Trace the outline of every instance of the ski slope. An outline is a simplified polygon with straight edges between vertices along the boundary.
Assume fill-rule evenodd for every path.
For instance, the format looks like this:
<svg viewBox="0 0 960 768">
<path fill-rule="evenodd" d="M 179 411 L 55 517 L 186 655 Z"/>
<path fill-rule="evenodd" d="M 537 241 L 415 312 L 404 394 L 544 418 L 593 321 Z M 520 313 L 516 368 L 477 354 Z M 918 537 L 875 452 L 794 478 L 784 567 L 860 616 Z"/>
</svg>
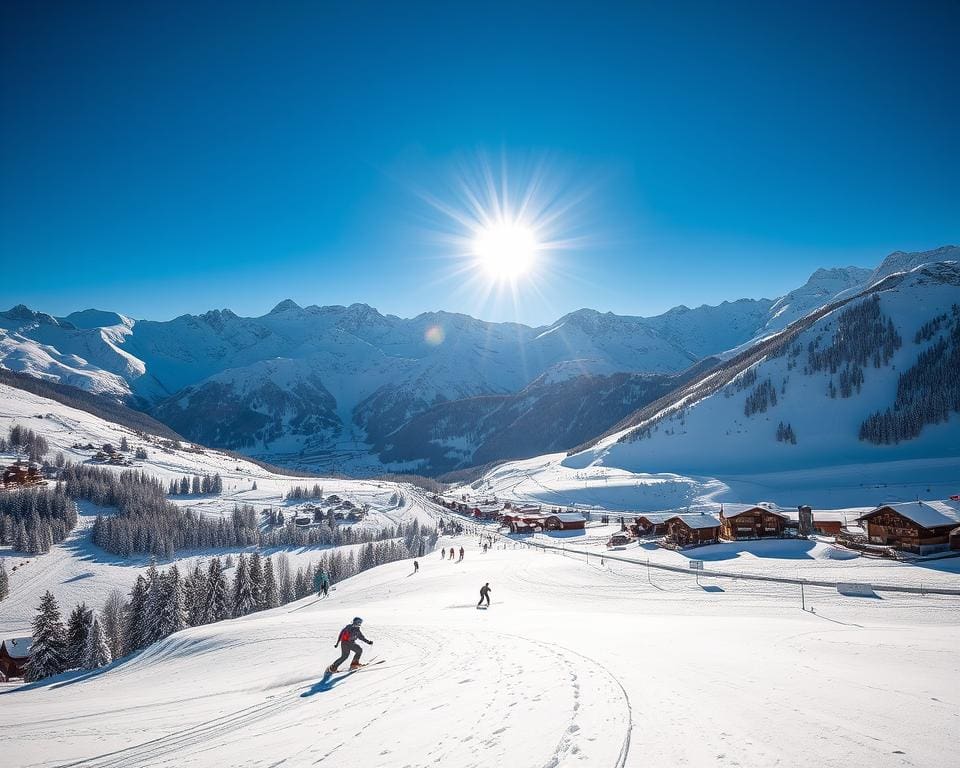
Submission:
<svg viewBox="0 0 960 768">
<path fill-rule="evenodd" d="M 470 535 L 440 542 L 468 549 L 464 562 L 452 563 L 433 552 L 413 575 L 410 561 L 393 562 L 348 580 L 326 601 L 305 600 L 273 611 L 182 632 L 97 674 L 75 673 L 0 695 L 0 722 L 10 766 L 336 766 L 340 768 L 420 766 L 651 766 L 940 766 L 955 746 L 957 643 L 960 638 L 960 598 L 899 596 L 879 600 L 848 598 L 829 590 L 808 590 L 803 612 L 795 586 L 742 582 L 696 582 L 688 575 L 659 573 L 649 581 L 642 569 L 618 569 L 521 547 L 480 552 Z M 335 633 L 356 614 L 365 618 L 364 631 L 376 643 L 364 655 L 385 659 L 381 665 L 339 678 L 328 691 L 316 685 L 335 654 Z M 478 589 L 487 580 L 492 585 L 492 609 L 474 610 Z"/>
</svg>

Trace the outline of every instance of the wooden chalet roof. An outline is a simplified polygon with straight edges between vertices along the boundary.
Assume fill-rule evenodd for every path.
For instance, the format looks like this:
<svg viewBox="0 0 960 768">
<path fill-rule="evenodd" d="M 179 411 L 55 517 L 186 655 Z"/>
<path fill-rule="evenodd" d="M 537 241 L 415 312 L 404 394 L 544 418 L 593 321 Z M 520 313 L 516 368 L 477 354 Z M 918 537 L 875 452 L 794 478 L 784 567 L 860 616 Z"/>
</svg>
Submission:
<svg viewBox="0 0 960 768">
<path fill-rule="evenodd" d="M 898 502 L 882 504 L 861 516 L 859 520 L 865 520 L 885 509 L 891 509 L 905 518 L 925 528 L 935 528 L 960 524 L 960 502 L 952 501 L 918 501 L 908 502 Z"/>
</svg>

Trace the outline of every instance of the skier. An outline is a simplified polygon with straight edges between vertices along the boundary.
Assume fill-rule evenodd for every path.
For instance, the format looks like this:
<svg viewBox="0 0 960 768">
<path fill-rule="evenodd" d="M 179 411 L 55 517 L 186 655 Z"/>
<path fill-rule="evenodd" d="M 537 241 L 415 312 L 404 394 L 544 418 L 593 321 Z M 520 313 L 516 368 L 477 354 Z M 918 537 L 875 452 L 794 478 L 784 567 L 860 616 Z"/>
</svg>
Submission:
<svg viewBox="0 0 960 768">
<path fill-rule="evenodd" d="M 461 547 L 459 551 L 459 560 L 458 562 L 463 560 L 465 552 L 463 547 Z"/>
<path fill-rule="evenodd" d="M 322 568 L 317 570 L 314 579 L 314 587 L 318 594 L 318 597 L 327 597 L 329 590 L 329 578 L 324 570 Z"/>
<path fill-rule="evenodd" d="M 451 547 L 450 550 L 449 558 L 451 562 L 454 561 L 455 553 L 455 551 L 453 547 Z"/>
<path fill-rule="evenodd" d="M 446 555 L 446 550 L 445 548 L 441 548 L 441 558 L 444 559 L 445 559 Z"/>
<path fill-rule="evenodd" d="M 349 668 L 354 671 L 362 666 L 359 661 L 363 651 L 356 642 L 357 638 L 371 646 L 373 641 L 366 639 L 361 630 L 362 618 L 356 616 L 352 622 L 340 631 L 335 647 L 341 646 L 341 657 L 327 668 L 328 674 L 337 673 L 339 665 L 345 661 L 352 651 L 354 656 Z"/>
<path fill-rule="evenodd" d="M 413 564 L 414 568 L 414 573 L 417 573 L 419 569 L 419 565 L 417 560 L 414 560 Z"/>
<path fill-rule="evenodd" d="M 480 590 L 480 599 L 477 605 L 478 609 L 482 605 L 485 599 L 487 607 L 491 606 L 490 605 L 490 596 L 491 589 L 488 581 Z"/>
</svg>

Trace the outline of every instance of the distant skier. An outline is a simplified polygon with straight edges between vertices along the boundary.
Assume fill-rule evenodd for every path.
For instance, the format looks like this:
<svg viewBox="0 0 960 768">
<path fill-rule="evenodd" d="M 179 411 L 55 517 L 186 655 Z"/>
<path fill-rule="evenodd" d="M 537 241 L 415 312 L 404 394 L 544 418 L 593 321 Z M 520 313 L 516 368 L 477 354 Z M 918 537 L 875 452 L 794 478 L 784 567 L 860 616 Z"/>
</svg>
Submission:
<svg viewBox="0 0 960 768">
<path fill-rule="evenodd" d="M 463 560 L 465 552 L 463 547 L 461 547 L 459 551 L 459 560 L 458 562 Z"/>
<path fill-rule="evenodd" d="M 371 646 L 373 641 L 366 639 L 361 630 L 362 618 L 356 616 L 352 622 L 340 631 L 335 647 L 341 646 L 341 657 L 327 668 L 327 673 L 332 674 L 337 673 L 339 665 L 345 661 L 352 651 L 354 656 L 350 666 L 351 670 L 358 669 L 362 666 L 359 661 L 363 651 L 356 642 L 357 638 Z"/>
<path fill-rule="evenodd" d="M 485 600 L 488 608 L 490 605 L 490 596 L 491 589 L 489 583 L 485 583 L 485 584 L 480 590 L 480 599 L 477 605 L 478 609 Z"/>
<path fill-rule="evenodd" d="M 445 548 L 441 548 L 441 558 L 444 559 L 446 558 L 446 550 Z"/>
<path fill-rule="evenodd" d="M 453 547 L 451 547 L 449 553 L 449 558 L 451 562 L 454 561 L 455 553 L 455 551 Z"/>
<path fill-rule="evenodd" d="M 413 564 L 414 568 L 414 573 L 417 573 L 419 569 L 419 565 L 417 560 L 414 560 Z"/>
<path fill-rule="evenodd" d="M 330 583 L 329 582 L 329 577 L 323 569 L 318 569 L 314 577 L 314 587 L 318 594 L 318 597 L 327 597 L 328 595 Z"/>
</svg>

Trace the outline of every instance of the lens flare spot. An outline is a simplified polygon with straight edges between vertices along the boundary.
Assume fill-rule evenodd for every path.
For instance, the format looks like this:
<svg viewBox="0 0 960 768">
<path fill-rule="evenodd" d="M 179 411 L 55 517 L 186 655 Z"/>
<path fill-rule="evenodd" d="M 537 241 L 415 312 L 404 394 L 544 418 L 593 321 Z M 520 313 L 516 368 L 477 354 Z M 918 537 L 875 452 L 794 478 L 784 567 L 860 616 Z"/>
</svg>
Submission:
<svg viewBox="0 0 960 768">
<path fill-rule="evenodd" d="M 432 346 L 438 346 L 444 342 L 445 338 L 445 333 L 442 327 L 438 325 L 434 325 L 427 328 L 424 334 L 424 339 L 426 343 Z"/>
</svg>

